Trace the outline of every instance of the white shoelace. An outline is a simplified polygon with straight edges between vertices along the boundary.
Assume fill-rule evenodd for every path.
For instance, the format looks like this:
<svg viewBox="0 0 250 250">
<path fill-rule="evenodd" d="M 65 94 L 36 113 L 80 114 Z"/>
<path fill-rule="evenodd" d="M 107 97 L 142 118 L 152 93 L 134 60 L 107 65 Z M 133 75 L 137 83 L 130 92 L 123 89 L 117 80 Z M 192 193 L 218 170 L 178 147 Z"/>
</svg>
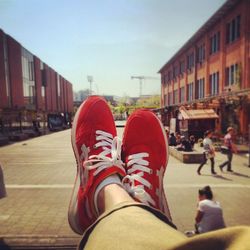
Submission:
<svg viewBox="0 0 250 250">
<path fill-rule="evenodd" d="M 117 136 L 113 138 L 113 135 L 104 131 L 100 130 L 96 130 L 96 138 L 97 142 L 94 146 L 94 148 L 102 147 L 103 151 L 100 154 L 96 155 L 91 155 L 88 160 L 84 161 L 84 166 L 87 170 L 91 170 L 95 169 L 97 170 L 93 173 L 94 177 L 96 175 L 105 169 L 111 167 L 115 165 L 116 166 L 124 171 L 123 163 L 121 160 L 121 141 Z M 109 154 L 111 154 L 111 157 L 108 157 Z"/>
<path fill-rule="evenodd" d="M 143 152 L 141 153 L 133 154 L 128 157 L 128 161 L 127 166 L 129 168 L 127 172 L 128 175 L 125 176 L 122 181 L 125 188 L 131 195 L 140 201 L 149 205 L 150 204 L 154 206 L 156 205 L 155 202 L 150 195 L 150 194 L 145 191 L 144 187 L 151 189 L 152 187 L 151 183 L 143 177 L 145 172 L 150 174 L 153 171 L 148 167 L 149 163 L 147 160 L 143 159 L 143 157 L 147 157 L 150 155 L 147 153 Z M 136 185 L 135 187 L 135 181 L 137 181 L 142 184 L 140 185 Z M 130 182 L 126 183 L 126 181 L 127 180 Z"/>
</svg>

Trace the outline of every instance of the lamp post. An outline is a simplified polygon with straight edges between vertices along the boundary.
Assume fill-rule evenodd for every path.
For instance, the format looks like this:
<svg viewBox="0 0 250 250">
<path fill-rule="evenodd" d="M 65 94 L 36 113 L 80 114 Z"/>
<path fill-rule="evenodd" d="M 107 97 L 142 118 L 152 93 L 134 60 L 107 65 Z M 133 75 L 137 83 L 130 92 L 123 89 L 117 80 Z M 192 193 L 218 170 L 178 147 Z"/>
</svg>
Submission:
<svg viewBox="0 0 250 250">
<path fill-rule="evenodd" d="M 89 97 L 92 93 L 92 88 L 93 76 L 88 75 L 87 78 L 88 81 L 90 85 L 89 92 Z"/>
</svg>

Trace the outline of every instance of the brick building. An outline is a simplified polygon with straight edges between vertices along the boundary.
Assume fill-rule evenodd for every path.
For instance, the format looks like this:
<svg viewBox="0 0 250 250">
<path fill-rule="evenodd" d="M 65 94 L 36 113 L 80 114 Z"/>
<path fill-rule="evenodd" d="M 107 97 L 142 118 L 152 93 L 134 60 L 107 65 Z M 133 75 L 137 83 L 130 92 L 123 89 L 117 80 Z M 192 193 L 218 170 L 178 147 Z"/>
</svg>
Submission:
<svg viewBox="0 0 250 250">
<path fill-rule="evenodd" d="M 182 126 L 191 129 L 183 123 L 193 121 L 191 128 L 199 137 L 208 128 L 217 130 L 219 132 L 225 133 L 227 126 L 234 126 L 243 139 L 247 137 L 248 131 L 250 108 L 250 17 L 250 1 L 246 0 L 227 0 L 221 7 L 175 54 L 159 71 L 161 75 L 161 96 L 162 116 L 166 125 L 170 125 L 171 119 L 176 119 L 177 126 L 177 130 L 181 130 Z M 196 120 L 194 115 L 200 112 Z M 211 108 L 215 112 L 211 115 Z M 210 115 L 206 114 L 209 109 Z M 218 119 L 214 119 L 217 115 Z"/>
<path fill-rule="evenodd" d="M 67 120 L 70 117 L 73 110 L 73 95 L 72 84 L 60 75 L 53 69 L 43 62 L 36 56 L 31 53 L 13 38 L 0 29 L 0 115 L 1 129 L 0 134 L 9 133 L 19 129 L 21 130 L 33 127 L 36 122 L 40 122 L 47 125 L 48 117 L 50 115 L 55 115 L 59 114 Z"/>
</svg>

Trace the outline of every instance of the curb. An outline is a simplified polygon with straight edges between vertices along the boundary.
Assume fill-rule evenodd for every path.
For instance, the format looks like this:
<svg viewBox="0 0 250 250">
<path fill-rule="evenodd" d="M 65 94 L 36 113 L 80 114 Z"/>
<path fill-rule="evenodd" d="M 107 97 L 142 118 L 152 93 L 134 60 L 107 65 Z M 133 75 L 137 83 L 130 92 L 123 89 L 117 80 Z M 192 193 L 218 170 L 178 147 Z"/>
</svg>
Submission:
<svg viewBox="0 0 250 250">
<path fill-rule="evenodd" d="M 3 250 L 32 250 L 51 249 L 55 250 L 56 249 L 71 250 L 76 249 L 79 242 L 81 238 L 81 236 L 67 236 L 59 235 L 61 236 L 55 235 L 51 236 L 41 235 L 17 235 L 19 236 L 13 235 L 0 235 L 0 249 Z"/>
</svg>

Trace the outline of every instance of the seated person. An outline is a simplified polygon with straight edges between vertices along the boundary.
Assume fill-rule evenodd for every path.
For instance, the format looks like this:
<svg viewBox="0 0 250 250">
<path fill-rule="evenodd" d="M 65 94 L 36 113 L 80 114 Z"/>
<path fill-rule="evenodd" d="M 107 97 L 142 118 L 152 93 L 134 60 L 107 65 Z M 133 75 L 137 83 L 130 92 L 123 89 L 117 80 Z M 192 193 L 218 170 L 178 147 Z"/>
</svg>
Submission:
<svg viewBox="0 0 250 250">
<path fill-rule="evenodd" d="M 192 149 L 194 148 L 195 140 L 194 134 L 193 136 L 192 134 L 189 138 L 189 141 L 191 145 Z"/>
<path fill-rule="evenodd" d="M 175 133 L 171 133 L 169 139 L 169 146 L 176 146 L 177 145 L 176 138 L 174 134 Z"/>
<path fill-rule="evenodd" d="M 219 202 L 213 200 L 213 194 L 211 189 L 210 186 L 205 186 L 205 187 L 199 190 L 199 200 L 197 214 L 195 219 L 196 223 L 196 233 L 203 233 L 215 230 L 224 228 L 226 226 L 225 225 L 223 217 L 222 209 L 219 203 Z"/>
<path fill-rule="evenodd" d="M 177 145 L 181 144 L 181 135 L 177 132 L 176 131 L 175 138 L 176 136 L 176 141 Z"/>
<path fill-rule="evenodd" d="M 192 147 L 190 143 L 185 137 L 186 136 L 181 136 L 181 143 L 178 147 L 177 145 L 177 150 L 181 151 L 190 152 L 192 151 Z"/>
</svg>

